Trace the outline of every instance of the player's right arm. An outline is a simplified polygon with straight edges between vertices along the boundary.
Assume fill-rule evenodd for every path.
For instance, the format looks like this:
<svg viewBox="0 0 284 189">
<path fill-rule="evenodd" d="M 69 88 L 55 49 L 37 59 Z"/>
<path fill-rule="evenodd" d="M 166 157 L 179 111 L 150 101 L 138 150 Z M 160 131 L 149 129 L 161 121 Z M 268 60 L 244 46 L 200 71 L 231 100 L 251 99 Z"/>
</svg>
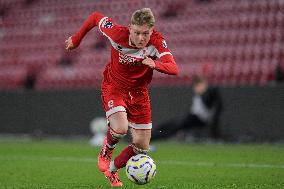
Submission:
<svg viewBox="0 0 284 189">
<path fill-rule="evenodd" d="M 65 42 L 66 46 L 66 50 L 71 50 L 79 46 L 81 42 L 84 37 L 93 27 L 98 26 L 100 22 L 104 17 L 101 13 L 97 12 L 94 12 L 85 20 L 79 31 L 72 36 L 68 38 Z"/>
</svg>

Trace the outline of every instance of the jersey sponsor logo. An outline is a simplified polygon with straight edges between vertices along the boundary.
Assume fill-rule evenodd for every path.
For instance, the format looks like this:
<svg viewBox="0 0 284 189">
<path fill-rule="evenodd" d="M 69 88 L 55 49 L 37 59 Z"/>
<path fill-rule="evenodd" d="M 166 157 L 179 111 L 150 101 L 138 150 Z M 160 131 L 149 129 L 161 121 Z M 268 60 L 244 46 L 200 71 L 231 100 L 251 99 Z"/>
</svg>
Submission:
<svg viewBox="0 0 284 189">
<path fill-rule="evenodd" d="M 141 61 L 142 63 L 142 60 L 137 59 L 134 57 L 128 56 L 127 54 L 119 53 L 119 62 L 122 64 L 134 66 L 140 66 L 142 65 Z"/>
<path fill-rule="evenodd" d="M 168 48 L 167 44 L 165 40 L 162 41 L 162 45 L 164 48 Z"/>
<path fill-rule="evenodd" d="M 103 22 L 102 25 L 103 28 L 108 28 L 108 29 L 113 27 L 113 23 L 110 21 L 107 20 Z"/>
</svg>

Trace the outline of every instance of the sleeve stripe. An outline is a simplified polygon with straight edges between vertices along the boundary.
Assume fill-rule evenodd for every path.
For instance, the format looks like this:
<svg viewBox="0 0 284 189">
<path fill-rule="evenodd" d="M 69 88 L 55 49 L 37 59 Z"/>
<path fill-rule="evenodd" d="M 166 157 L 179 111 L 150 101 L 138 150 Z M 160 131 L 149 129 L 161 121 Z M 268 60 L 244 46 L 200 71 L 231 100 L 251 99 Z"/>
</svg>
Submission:
<svg viewBox="0 0 284 189">
<path fill-rule="evenodd" d="M 159 53 L 159 58 L 160 58 L 165 55 L 170 54 L 168 55 L 173 55 L 169 52 L 164 52 L 160 54 Z"/>
</svg>

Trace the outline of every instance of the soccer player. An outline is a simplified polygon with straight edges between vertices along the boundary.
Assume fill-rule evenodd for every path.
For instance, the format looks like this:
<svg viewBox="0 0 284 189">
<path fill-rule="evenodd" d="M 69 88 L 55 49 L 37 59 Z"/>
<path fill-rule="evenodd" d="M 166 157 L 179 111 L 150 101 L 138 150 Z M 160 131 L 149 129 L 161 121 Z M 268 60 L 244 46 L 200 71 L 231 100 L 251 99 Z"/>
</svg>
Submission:
<svg viewBox="0 0 284 189">
<path fill-rule="evenodd" d="M 140 153 L 146 154 L 149 149 L 152 125 L 150 99 L 148 93 L 148 86 L 151 81 L 154 70 L 171 75 L 178 75 L 178 68 L 163 36 L 154 29 L 155 20 L 151 9 L 147 8 L 143 8 L 133 13 L 128 27 L 119 25 L 112 19 L 98 12 L 92 13 L 86 20 L 78 32 L 66 40 L 66 49 L 71 50 L 77 47 L 88 31 L 90 31 L 93 27 L 98 26 L 101 33 L 106 36 L 111 44 L 111 58 L 104 71 L 101 89 L 103 106 L 109 123 L 109 127 L 101 151 L 98 156 L 98 166 L 100 170 L 110 182 L 110 186 L 121 186 L 123 185 L 119 178 L 117 170 L 124 167 L 129 159 L 133 156 Z M 115 147 L 119 140 L 127 134 L 129 126 L 132 137 L 132 143 L 128 146 L 112 161 L 112 154 Z"/>
</svg>

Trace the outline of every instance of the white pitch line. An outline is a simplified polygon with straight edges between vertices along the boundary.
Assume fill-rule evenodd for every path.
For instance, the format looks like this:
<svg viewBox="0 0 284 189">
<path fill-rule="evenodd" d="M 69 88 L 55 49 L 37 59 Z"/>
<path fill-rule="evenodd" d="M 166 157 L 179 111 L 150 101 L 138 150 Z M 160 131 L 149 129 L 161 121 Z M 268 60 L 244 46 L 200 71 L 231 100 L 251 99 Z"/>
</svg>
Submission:
<svg viewBox="0 0 284 189">
<path fill-rule="evenodd" d="M 249 163 L 224 163 L 204 162 L 197 162 L 169 160 L 164 160 L 160 161 L 156 161 L 156 162 L 161 164 L 176 165 L 193 166 L 208 167 L 226 167 L 245 168 L 265 168 L 284 169 L 284 165 L 263 164 Z M 96 163 L 97 161 L 96 157 L 93 158 L 89 157 L 72 157 L 68 156 L 64 157 L 52 157 L 32 156 L 1 156 L 0 154 L 0 160 L 3 161 L 16 161 L 20 160 L 25 161 L 48 161 L 69 162 L 79 162 Z"/>
<path fill-rule="evenodd" d="M 164 164 L 179 165 L 185 165 L 196 166 L 213 167 L 229 167 L 246 168 L 277 168 L 284 169 L 284 165 L 278 165 L 268 164 L 264 164 L 246 163 L 222 163 L 204 162 L 197 162 L 179 161 L 162 161 L 158 163 L 160 163 Z"/>
</svg>

